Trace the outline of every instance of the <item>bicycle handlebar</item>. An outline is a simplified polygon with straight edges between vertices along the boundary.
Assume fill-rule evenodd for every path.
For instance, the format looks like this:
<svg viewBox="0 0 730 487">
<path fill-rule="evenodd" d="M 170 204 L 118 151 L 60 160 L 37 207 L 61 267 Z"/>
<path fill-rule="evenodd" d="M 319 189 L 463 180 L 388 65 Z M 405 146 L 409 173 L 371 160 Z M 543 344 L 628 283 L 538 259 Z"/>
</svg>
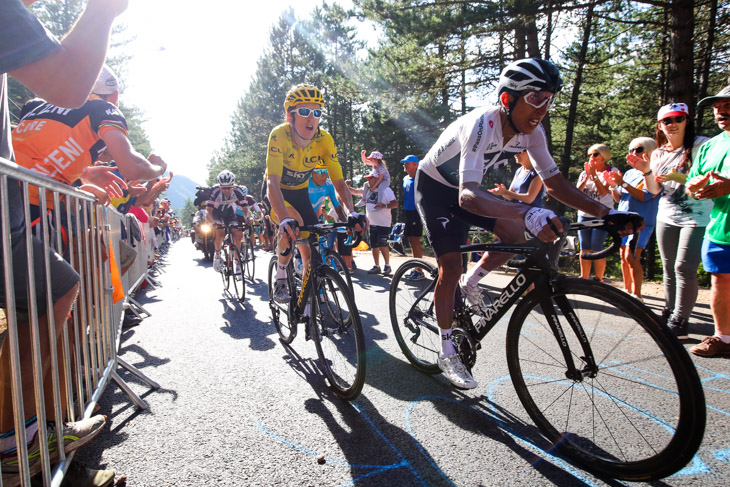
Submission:
<svg viewBox="0 0 730 487">
<path fill-rule="evenodd" d="M 597 252 L 591 253 L 586 253 L 581 251 L 580 258 L 587 260 L 596 260 L 604 258 L 618 251 L 621 245 L 622 238 L 617 232 L 621 229 L 611 227 L 604 219 L 597 219 L 576 223 L 570 223 L 570 230 L 580 230 L 589 228 L 593 228 L 606 231 L 612 239 L 612 243 L 609 247 Z M 639 214 L 629 214 L 627 217 L 635 230 L 639 227 L 644 220 Z M 632 238 L 629 244 L 632 254 L 635 250 L 638 238 Z M 639 235 L 636 231 L 633 235 Z"/>
</svg>

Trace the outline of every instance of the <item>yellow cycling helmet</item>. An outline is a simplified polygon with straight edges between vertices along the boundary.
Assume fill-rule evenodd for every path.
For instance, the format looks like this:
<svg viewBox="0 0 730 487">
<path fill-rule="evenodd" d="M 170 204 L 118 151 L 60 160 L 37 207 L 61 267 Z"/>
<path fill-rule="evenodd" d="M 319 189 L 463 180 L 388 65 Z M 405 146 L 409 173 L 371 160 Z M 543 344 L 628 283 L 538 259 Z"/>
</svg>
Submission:
<svg viewBox="0 0 730 487">
<path fill-rule="evenodd" d="M 318 104 L 324 109 L 324 100 L 319 89 L 309 84 L 299 84 L 290 89 L 286 96 L 284 104 L 285 111 L 288 112 L 297 105 L 305 103 L 314 103 Z"/>
</svg>

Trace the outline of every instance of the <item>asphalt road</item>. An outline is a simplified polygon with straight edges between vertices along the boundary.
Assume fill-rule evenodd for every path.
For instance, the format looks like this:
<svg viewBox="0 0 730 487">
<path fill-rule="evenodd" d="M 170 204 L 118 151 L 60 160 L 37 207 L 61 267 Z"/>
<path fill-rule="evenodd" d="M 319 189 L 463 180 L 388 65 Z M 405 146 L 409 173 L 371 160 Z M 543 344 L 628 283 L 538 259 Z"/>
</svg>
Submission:
<svg viewBox="0 0 730 487">
<path fill-rule="evenodd" d="M 441 375 L 429 376 L 419 373 L 405 360 L 393 337 L 388 312 L 389 278 L 359 272 L 353 277 L 367 344 L 367 380 L 361 396 L 352 404 L 336 399 L 318 368 L 315 347 L 300 333 L 289 348 L 282 346 L 271 322 L 267 301 L 266 266 L 272 254 L 258 252 L 255 283 L 249 286 L 245 305 L 239 305 L 222 292 L 221 279 L 187 239 L 174 244 L 163 258 L 159 289 L 148 289 L 136 297 L 153 316 L 124 332 L 119 355 L 160 384 L 162 389 L 152 390 L 122 368 L 119 374 L 149 403 L 149 410 L 139 411 L 116 384 L 111 383 L 100 402 L 101 412 L 109 416 L 108 430 L 75 457 L 89 466 L 111 468 L 127 476 L 128 486 L 188 486 L 215 485 L 368 486 L 625 485 L 615 481 L 598 479 L 583 470 L 544 451 L 546 446 L 515 396 L 505 361 L 505 319 L 485 339 L 474 373 L 481 386 L 471 392 L 456 391 Z M 704 443 L 690 466 L 657 485 L 726 485 L 730 474 L 730 360 L 694 358 L 708 398 L 708 423 Z M 708 309 L 698 309 L 694 321 L 702 324 L 695 331 L 709 332 Z M 361 270 L 373 265 L 370 255 L 356 257 Z M 494 274 L 490 283 L 506 283 L 507 277 Z M 404 259 L 394 259 L 394 268 Z"/>
</svg>

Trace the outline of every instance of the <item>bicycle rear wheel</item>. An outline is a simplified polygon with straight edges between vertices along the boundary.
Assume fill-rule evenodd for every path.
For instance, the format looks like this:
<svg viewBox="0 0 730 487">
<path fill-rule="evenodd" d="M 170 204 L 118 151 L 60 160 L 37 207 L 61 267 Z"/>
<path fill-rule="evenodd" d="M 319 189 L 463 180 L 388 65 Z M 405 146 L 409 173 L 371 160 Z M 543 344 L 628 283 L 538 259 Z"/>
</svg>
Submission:
<svg viewBox="0 0 730 487">
<path fill-rule="evenodd" d="M 538 292 L 533 291 L 520 302 L 513 313 L 507 332 L 507 361 L 516 392 L 529 415 L 544 435 L 564 454 L 595 474 L 634 481 L 656 480 L 675 473 L 687 464 L 698 450 L 705 428 L 705 403 L 702 387 L 694 365 L 685 350 L 649 309 L 610 286 L 580 279 L 566 278 L 557 284 L 551 298 L 553 302 L 574 362 L 582 377 L 576 381 L 566 377 L 567 366 L 558 343 L 539 302 Z M 577 336 L 566 320 L 574 312 L 588 341 L 597 367 L 591 370 Z"/>
<path fill-rule="evenodd" d="M 360 393 L 364 384 L 366 371 L 364 334 L 357 309 L 350 291 L 342 278 L 330 267 L 323 266 L 318 269 L 317 286 L 314 290 L 312 306 L 315 310 L 311 326 L 312 334 L 323 371 L 336 395 L 345 400 L 354 400 Z"/>
<path fill-rule="evenodd" d="M 269 306 L 272 313 L 272 319 L 282 342 L 286 344 L 291 344 L 297 333 L 297 327 L 296 323 L 290 320 L 290 310 L 293 303 L 279 303 L 274 300 L 274 285 L 276 278 L 276 271 L 278 263 L 278 258 L 276 255 L 271 258 L 268 268 L 268 282 Z M 291 265 L 288 269 L 291 270 Z"/>
<path fill-rule="evenodd" d="M 339 253 L 331 249 L 325 249 L 324 254 L 325 259 L 324 260 L 327 265 L 334 269 L 337 273 L 341 275 L 346 283 L 351 292 L 353 292 L 353 287 L 350 274 L 347 268 L 346 264 L 343 259 Z"/>
<path fill-rule="evenodd" d="M 242 260 L 244 265 L 243 274 L 249 281 L 253 282 L 254 278 L 255 266 L 255 260 L 253 257 L 253 248 L 250 242 L 247 241 L 245 236 L 241 251 L 242 256 Z"/>
<path fill-rule="evenodd" d="M 441 373 L 438 364 L 438 357 L 440 350 L 440 334 L 436 320 L 433 298 L 433 290 L 435 286 L 437 272 L 435 267 L 425 261 L 417 259 L 411 259 L 402 264 L 397 270 L 392 278 L 389 297 L 390 318 L 396 339 L 403 353 L 412 365 L 422 372 L 433 374 Z"/>
</svg>

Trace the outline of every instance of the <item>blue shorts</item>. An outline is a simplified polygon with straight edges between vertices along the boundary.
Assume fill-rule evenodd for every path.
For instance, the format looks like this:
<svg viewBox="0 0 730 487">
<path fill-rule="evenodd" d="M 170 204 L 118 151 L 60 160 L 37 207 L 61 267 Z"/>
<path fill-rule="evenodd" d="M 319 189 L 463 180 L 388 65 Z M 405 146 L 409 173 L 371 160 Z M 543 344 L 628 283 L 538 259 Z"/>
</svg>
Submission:
<svg viewBox="0 0 730 487">
<path fill-rule="evenodd" d="M 640 232 L 636 247 L 637 248 L 645 249 L 653 233 L 655 226 L 647 226 Z M 621 246 L 627 246 L 630 242 L 634 235 L 628 235 L 630 236 L 623 237 L 622 240 Z"/>
<path fill-rule="evenodd" d="M 596 229 L 595 227 L 579 231 L 580 250 L 600 251 L 603 250 L 605 241 L 608 235 L 606 231 Z M 577 221 L 580 222 L 588 220 L 595 220 L 595 217 L 585 217 L 579 215 Z"/>
<path fill-rule="evenodd" d="M 717 274 L 730 274 L 730 245 L 725 245 L 717 244 L 705 238 L 703 242 L 701 251 L 703 267 L 706 272 Z"/>
</svg>

